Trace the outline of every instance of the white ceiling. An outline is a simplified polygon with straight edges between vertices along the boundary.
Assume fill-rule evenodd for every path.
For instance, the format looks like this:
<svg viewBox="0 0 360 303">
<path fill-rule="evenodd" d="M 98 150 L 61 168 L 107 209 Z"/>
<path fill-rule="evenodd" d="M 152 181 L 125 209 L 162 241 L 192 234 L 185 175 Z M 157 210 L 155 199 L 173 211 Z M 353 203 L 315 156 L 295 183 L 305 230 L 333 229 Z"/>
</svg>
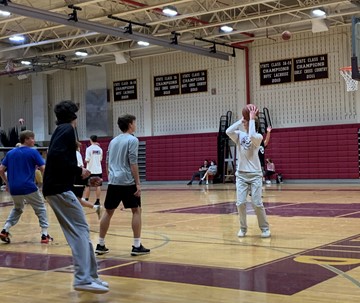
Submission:
<svg viewBox="0 0 360 303">
<path fill-rule="evenodd" d="M 0 10 L 9 11 L 16 9 L 17 13 L 7 17 L 0 17 L 0 75 L 36 72 L 62 68 L 66 69 L 88 64 L 94 65 L 115 60 L 114 53 L 122 53 L 126 59 L 132 59 L 157 55 L 177 50 L 172 42 L 176 31 L 179 45 L 204 49 L 207 53 L 213 44 L 206 41 L 233 46 L 247 45 L 257 39 L 274 39 L 285 30 L 295 33 L 297 32 L 312 31 L 312 22 L 311 9 L 321 7 L 325 9 L 327 17 L 321 22 L 329 27 L 350 26 L 352 17 L 360 13 L 360 1 L 318 0 L 253 1 L 243 0 L 180 0 L 176 1 L 156 0 L 111 0 L 107 1 L 97 0 L 70 1 L 66 0 L 7 0 L 0 0 Z M 162 8 L 167 5 L 174 5 L 180 14 L 175 17 L 167 17 L 162 12 Z M 20 45 L 9 42 L 9 37 L 15 34 L 26 35 L 26 42 Z M 141 47 L 135 42 L 142 37 L 151 37 L 156 45 L 152 44 L 148 47 Z M 75 57 L 75 50 L 85 49 L 89 54 L 88 58 L 80 60 Z M 78 22 L 68 20 L 73 10 L 68 5 L 74 5 L 82 10 L 77 10 Z M 235 30 L 229 34 L 220 33 L 219 28 L 224 24 L 233 26 Z M 25 58 L 32 62 L 32 66 L 24 67 L 19 63 Z M 14 70 L 6 70 L 5 67 L 11 61 L 14 65 Z M 131 35 L 125 29 L 130 23 L 133 31 Z M 109 14 L 125 21 L 109 19 Z M 114 29 L 120 34 L 111 34 Z M 231 46 L 228 53 L 232 53 Z"/>
</svg>

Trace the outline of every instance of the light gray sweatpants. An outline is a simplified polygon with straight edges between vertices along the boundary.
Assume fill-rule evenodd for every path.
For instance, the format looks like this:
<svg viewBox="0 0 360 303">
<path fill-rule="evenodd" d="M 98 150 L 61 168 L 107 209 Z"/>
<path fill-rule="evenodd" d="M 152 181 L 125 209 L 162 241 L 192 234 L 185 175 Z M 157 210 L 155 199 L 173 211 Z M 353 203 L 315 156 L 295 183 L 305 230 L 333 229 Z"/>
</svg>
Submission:
<svg viewBox="0 0 360 303">
<path fill-rule="evenodd" d="M 17 224 L 23 212 L 24 206 L 24 201 L 30 204 L 39 220 L 39 224 L 41 228 L 48 228 L 49 225 L 48 222 L 46 209 L 43 197 L 38 190 L 34 192 L 26 195 L 13 195 L 12 198 L 14 203 L 14 207 L 11 211 L 5 223 L 4 227 L 9 228 Z"/>
<path fill-rule="evenodd" d="M 239 214 L 240 226 L 241 230 L 247 232 L 247 222 L 246 205 L 249 186 L 251 186 L 251 198 L 252 206 L 256 214 L 258 221 L 259 228 L 263 231 L 269 230 L 269 225 L 264 207 L 262 201 L 262 173 L 260 172 L 253 173 L 243 172 L 236 172 L 237 203 L 236 203 L 238 210 Z"/>
<path fill-rule="evenodd" d="M 91 283 L 94 279 L 98 278 L 96 258 L 89 234 L 89 227 L 87 223 L 83 209 L 81 205 L 72 191 L 68 191 L 60 194 L 47 196 L 46 199 L 53 210 L 63 231 L 65 237 L 72 251 L 74 270 L 74 279 L 73 286 Z"/>
</svg>

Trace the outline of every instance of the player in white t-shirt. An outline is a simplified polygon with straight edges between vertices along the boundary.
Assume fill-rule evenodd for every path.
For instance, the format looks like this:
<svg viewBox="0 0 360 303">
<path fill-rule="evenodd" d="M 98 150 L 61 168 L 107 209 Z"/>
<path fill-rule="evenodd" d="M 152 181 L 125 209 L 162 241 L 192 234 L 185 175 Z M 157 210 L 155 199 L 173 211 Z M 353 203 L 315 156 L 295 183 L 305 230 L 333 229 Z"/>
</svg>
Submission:
<svg viewBox="0 0 360 303">
<path fill-rule="evenodd" d="M 91 173 L 91 177 L 97 176 L 101 178 L 102 178 L 102 164 L 101 164 L 103 156 L 103 151 L 99 145 L 97 141 L 98 137 L 95 135 L 90 136 L 90 141 L 91 145 L 86 149 L 85 157 L 86 167 Z M 100 205 L 101 186 L 97 186 L 99 187 L 96 187 L 96 200 L 95 205 Z M 89 201 L 90 191 L 90 187 L 86 186 L 84 194 L 85 200 Z"/>
</svg>

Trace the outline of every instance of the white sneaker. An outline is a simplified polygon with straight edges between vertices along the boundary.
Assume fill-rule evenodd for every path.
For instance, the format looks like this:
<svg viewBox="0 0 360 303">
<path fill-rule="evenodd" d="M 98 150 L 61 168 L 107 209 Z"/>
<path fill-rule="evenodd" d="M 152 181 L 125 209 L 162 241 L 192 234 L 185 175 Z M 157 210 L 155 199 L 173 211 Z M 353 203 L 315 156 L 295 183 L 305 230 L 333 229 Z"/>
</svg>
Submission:
<svg viewBox="0 0 360 303">
<path fill-rule="evenodd" d="M 94 281 L 99 284 L 107 288 L 109 288 L 109 283 L 105 281 L 98 277 L 99 278 L 95 278 Z"/>
<path fill-rule="evenodd" d="M 267 238 L 271 237 L 271 233 L 270 230 L 264 230 L 263 232 L 262 230 L 261 237 L 262 238 Z"/>
<path fill-rule="evenodd" d="M 76 291 L 85 291 L 100 294 L 105 293 L 109 291 L 109 288 L 102 285 L 94 281 L 89 284 L 87 284 L 75 285 L 74 288 Z"/>
<path fill-rule="evenodd" d="M 99 220 L 101 219 L 102 209 L 101 205 L 94 205 L 94 208 Z"/>
<path fill-rule="evenodd" d="M 245 237 L 246 235 L 246 231 L 245 231 L 241 229 L 240 229 L 237 235 L 239 237 Z"/>
<path fill-rule="evenodd" d="M 272 182 L 270 180 L 266 180 L 266 184 L 271 184 Z"/>
</svg>

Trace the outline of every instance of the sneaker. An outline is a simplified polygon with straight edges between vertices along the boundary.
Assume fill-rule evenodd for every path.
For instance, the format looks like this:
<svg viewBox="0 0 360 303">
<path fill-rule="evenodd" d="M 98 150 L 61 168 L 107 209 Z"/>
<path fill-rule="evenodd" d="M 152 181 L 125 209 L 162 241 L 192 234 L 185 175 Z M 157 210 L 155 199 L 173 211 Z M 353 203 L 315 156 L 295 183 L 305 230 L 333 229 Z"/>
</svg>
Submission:
<svg viewBox="0 0 360 303">
<path fill-rule="evenodd" d="M 94 281 L 88 284 L 75 285 L 74 288 L 77 291 L 85 291 L 100 294 L 105 293 L 109 291 L 109 288 L 102 285 Z"/>
<path fill-rule="evenodd" d="M 8 243 L 10 243 L 10 234 L 8 231 L 7 233 L 5 229 L 3 229 L 0 234 L 0 238 L 3 242 Z"/>
<path fill-rule="evenodd" d="M 150 249 L 146 249 L 141 243 L 139 247 L 132 246 L 132 248 L 131 255 L 134 256 L 149 254 L 150 253 Z"/>
<path fill-rule="evenodd" d="M 98 277 L 99 278 L 95 278 L 94 281 L 95 282 L 105 287 L 109 288 L 109 283 L 107 283 L 107 282 L 103 280 Z"/>
<path fill-rule="evenodd" d="M 266 180 L 266 184 L 271 184 L 273 183 L 269 180 Z"/>
<path fill-rule="evenodd" d="M 191 181 L 186 184 L 188 185 L 192 185 L 192 182 Z"/>
<path fill-rule="evenodd" d="M 100 202 L 98 201 L 97 200 L 94 204 L 95 206 L 98 205 L 100 206 Z"/>
<path fill-rule="evenodd" d="M 237 235 L 239 237 L 245 237 L 246 235 L 246 231 L 245 231 L 241 229 L 240 229 Z"/>
<path fill-rule="evenodd" d="M 47 235 L 42 234 L 41 239 L 41 243 L 46 244 L 47 244 L 52 241 L 53 241 L 53 239 L 49 234 Z"/>
<path fill-rule="evenodd" d="M 103 246 L 99 244 L 97 244 L 95 252 L 97 255 L 101 255 L 105 254 L 109 252 L 109 250 L 104 244 Z"/>
<path fill-rule="evenodd" d="M 99 220 L 100 220 L 102 211 L 102 209 L 101 205 L 94 205 L 95 212 L 97 215 Z"/>
<path fill-rule="evenodd" d="M 261 237 L 262 238 L 267 238 L 271 237 L 271 233 L 270 230 L 264 230 L 263 232 L 262 230 Z"/>
<path fill-rule="evenodd" d="M 202 185 L 202 181 L 200 179 L 199 185 Z"/>
</svg>

